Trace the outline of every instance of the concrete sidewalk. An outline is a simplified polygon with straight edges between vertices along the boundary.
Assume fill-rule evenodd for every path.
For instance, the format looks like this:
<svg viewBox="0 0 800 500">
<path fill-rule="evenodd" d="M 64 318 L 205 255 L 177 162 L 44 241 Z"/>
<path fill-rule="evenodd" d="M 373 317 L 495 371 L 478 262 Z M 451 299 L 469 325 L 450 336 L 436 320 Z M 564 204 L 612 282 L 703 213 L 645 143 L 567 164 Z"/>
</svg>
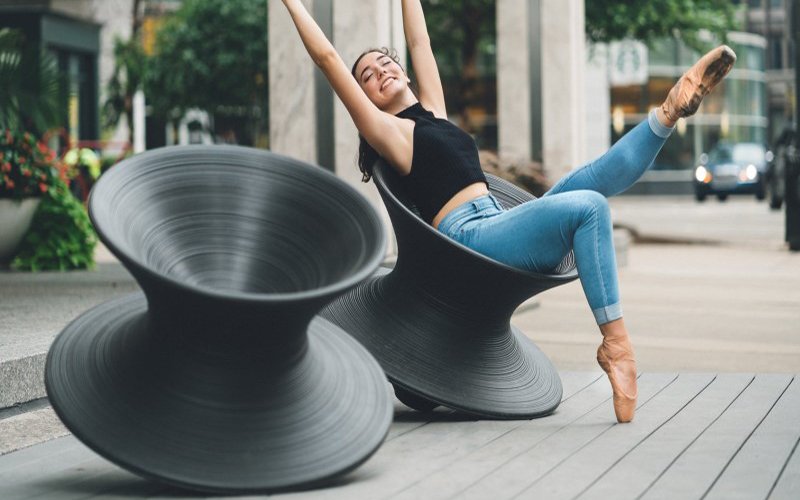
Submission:
<svg viewBox="0 0 800 500">
<path fill-rule="evenodd" d="M 800 372 L 800 253 L 789 252 L 784 241 L 784 215 L 749 197 L 734 197 L 723 203 L 713 199 L 701 204 L 688 196 L 620 196 L 610 200 L 615 225 L 629 228 L 636 236 L 628 252 L 628 263 L 619 270 L 621 294 L 626 323 L 632 336 L 641 371 L 717 371 Z M 579 282 L 548 291 L 540 296 L 541 307 L 534 311 L 518 313 L 514 323 L 530 335 L 562 370 L 592 369 L 599 337 Z"/>
</svg>

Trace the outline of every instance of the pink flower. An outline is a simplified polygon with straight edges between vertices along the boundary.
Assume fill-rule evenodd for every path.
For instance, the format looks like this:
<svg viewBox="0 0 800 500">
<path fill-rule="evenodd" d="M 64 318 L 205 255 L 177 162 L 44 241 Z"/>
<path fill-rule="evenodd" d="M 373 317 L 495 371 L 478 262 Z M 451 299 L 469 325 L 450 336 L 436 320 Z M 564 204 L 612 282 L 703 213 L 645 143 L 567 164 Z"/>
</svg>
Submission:
<svg viewBox="0 0 800 500">
<path fill-rule="evenodd" d="M 39 187 L 42 193 L 46 193 L 48 190 L 48 186 L 44 183 L 39 183 Z"/>
</svg>

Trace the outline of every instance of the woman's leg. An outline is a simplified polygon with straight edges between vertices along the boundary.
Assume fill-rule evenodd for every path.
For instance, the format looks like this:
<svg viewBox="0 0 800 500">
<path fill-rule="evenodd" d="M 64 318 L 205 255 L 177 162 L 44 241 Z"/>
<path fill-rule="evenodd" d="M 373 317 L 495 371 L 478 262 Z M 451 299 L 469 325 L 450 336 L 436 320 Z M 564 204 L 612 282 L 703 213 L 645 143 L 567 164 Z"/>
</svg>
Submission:
<svg viewBox="0 0 800 500">
<path fill-rule="evenodd" d="M 449 231 L 445 222 L 440 226 L 445 233 L 478 252 L 511 266 L 536 272 L 551 273 L 571 250 L 574 252 L 581 283 L 597 323 L 604 324 L 619 318 L 622 314 L 619 302 L 619 292 L 610 213 L 607 200 L 595 191 L 583 190 L 563 193 L 530 201 L 493 216 L 468 222 L 459 228 Z"/>
<path fill-rule="evenodd" d="M 602 194 L 592 190 L 579 190 L 560 193 L 527 202 L 505 211 L 497 204 L 498 214 L 450 225 L 446 218 L 439 227 L 444 233 L 478 252 L 511 266 L 537 272 L 548 273 L 558 266 L 568 251 L 573 250 L 581 284 L 593 314 L 603 336 L 603 342 L 596 353 L 598 362 L 608 375 L 612 385 L 614 396 L 614 408 L 618 421 L 625 422 L 632 420 L 636 402 L 636 368 L 632 349 L 622 316 L 610 213 L 607 200 Z"/>
<path fill-rule="evenodd" d="M 636 182 L 651 165 L 675 127 L 666 127 L 658 117 L 657 110 L 652 110 L 647 119 L 626 134 L 609 149 L 605 154 L 593 161 L 572 171 L 559 180 L 544 196 L 577 190 L 592 190 L 609 197 L 623 192 Z"/>
</svg>

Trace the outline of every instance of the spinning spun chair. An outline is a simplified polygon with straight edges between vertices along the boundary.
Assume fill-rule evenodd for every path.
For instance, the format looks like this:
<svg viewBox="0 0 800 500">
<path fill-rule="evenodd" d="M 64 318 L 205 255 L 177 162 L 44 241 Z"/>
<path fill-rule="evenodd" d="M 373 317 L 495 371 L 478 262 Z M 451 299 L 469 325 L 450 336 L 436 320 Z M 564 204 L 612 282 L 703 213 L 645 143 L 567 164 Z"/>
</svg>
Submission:
<svg viewBox="0 0 800 500">
<path fill-rule="evenodd" d="M 380 220 L 368 202 L 352 188 L 322 169 L 264 151 L 231 146 L 169 147 L 140 154 L 117 165 L 101 178 L 90 196 L 89 212 L 101 239 L 135 277 L 144 292 L 103 303 L 81 315 L 64 329 L 50 348 L 46 364 L 46 388 L 55 411 L 74 435 L 103 457 L 138 474 L 189 489 L 227 493 L 261 492 L 312 486 L 357 467 L 377 449 L 387 433 L 393 409 L 382 370 L 365 349 L 335 325 L 315 315 L 326 303 L 372 274 L 384 256 L 385 240 Z"/>
<path fill-rule="evenodd" d="M 404 194 L 399 177 L 391 167 L 380 160 L 375 166 L 373 178 L 390 216 L 397 239 L 398 255 L 394 270 L 381 271 L 325 308 L 321 314 L 355 337 L 376 357 L 394 386 L 398 398 L 409 406 L 423 411 L 442 405 L 479 417 L 504 419 L 531 418 L 551 413 L 560 403 L 562 392 L 560 379 L 553 365 L 537 346 L 509 323 L 513 312 L 522 302 L 543 291 L 577 278 L 573 254 L 568 254 L 552 275 L 544 275 L 516 269 L 479 254 L 444 235 L 422 220 L 416 208 Z M 486 173 L 490 190 L 506 208 L 514 206 L 535 197 L 510 183 Z"/>
</svg>

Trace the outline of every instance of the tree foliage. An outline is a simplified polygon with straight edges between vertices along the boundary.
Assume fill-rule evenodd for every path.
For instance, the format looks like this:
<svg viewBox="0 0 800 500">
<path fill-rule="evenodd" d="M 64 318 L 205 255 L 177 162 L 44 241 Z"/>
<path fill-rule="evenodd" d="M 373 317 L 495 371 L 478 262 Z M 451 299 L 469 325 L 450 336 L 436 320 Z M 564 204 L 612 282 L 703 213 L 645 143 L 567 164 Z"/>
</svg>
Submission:
<svg viewBox="0 0 800 500">
<path fill-rule="evenodd" d="M 495 18 L 495 0 L 422 0 L 431 43 L 436 55 L 443 82 L 455 85 L 454 91 L 446 94 L 451 112 L 460 116 L 461 125 L 470 129 L 466 108 L 482 100 L 481 72 L 479 66 L 481 55 L 493 52 L 496 37 Z"/>
<path fill-rule="evenodd" d="M 191 108 L 201 108 L 217 116 L 248 116 L 254 108 L 265 111 L 267 102 L 267 8 L 265 0 L 186 0 L 178 11 L 164 22 L 156 37 L 156 53 L 149 59 L 145 73 L 145 92 L 154 112 L 165 118 L 174 118 Z"/>
<path fill-rule="evenodd" d="M 57 68 L 57 63 L 53 56 L 26 42 L 20 31 L 7 29 L 0 29 L 0 129 L 21 130 L 39 135 L 59 125 L 62 118 L 60 96 L 63 85 L 63 79 Z"/>
<path fill-rule="evenodd" d="M 627 38 L 637 39 L 649 44 L 656 39 L 673 36 L 679 38 L 689 46 L 703 52 L 707 47 L 700 34 L 706 30 L 719 40 L 726 40 L 728 32 L 737 28 L 735 17 L 737 6 L 729 0 L 650 0 L 646 2 L 632 2 L 628 0 L 591 0 L 585 2 L 586 25 L 586 35 L 591 42 L 607 42 Z"/>
<path fill-rule="evenodd" d="M 127 118 L 129 132 L 132 136 L 128 139 L 132 142 L 133 122 L 133 96 L 141 87 L 145 69 L 146 57 L 140 44 L 136 38 L 125 41 L 117 37 L 114 42 L 115 67 L 107 85 L 107 97 L 102 109 L 103 127 L 115 127 L 123 115 Z"/>
</svg>

